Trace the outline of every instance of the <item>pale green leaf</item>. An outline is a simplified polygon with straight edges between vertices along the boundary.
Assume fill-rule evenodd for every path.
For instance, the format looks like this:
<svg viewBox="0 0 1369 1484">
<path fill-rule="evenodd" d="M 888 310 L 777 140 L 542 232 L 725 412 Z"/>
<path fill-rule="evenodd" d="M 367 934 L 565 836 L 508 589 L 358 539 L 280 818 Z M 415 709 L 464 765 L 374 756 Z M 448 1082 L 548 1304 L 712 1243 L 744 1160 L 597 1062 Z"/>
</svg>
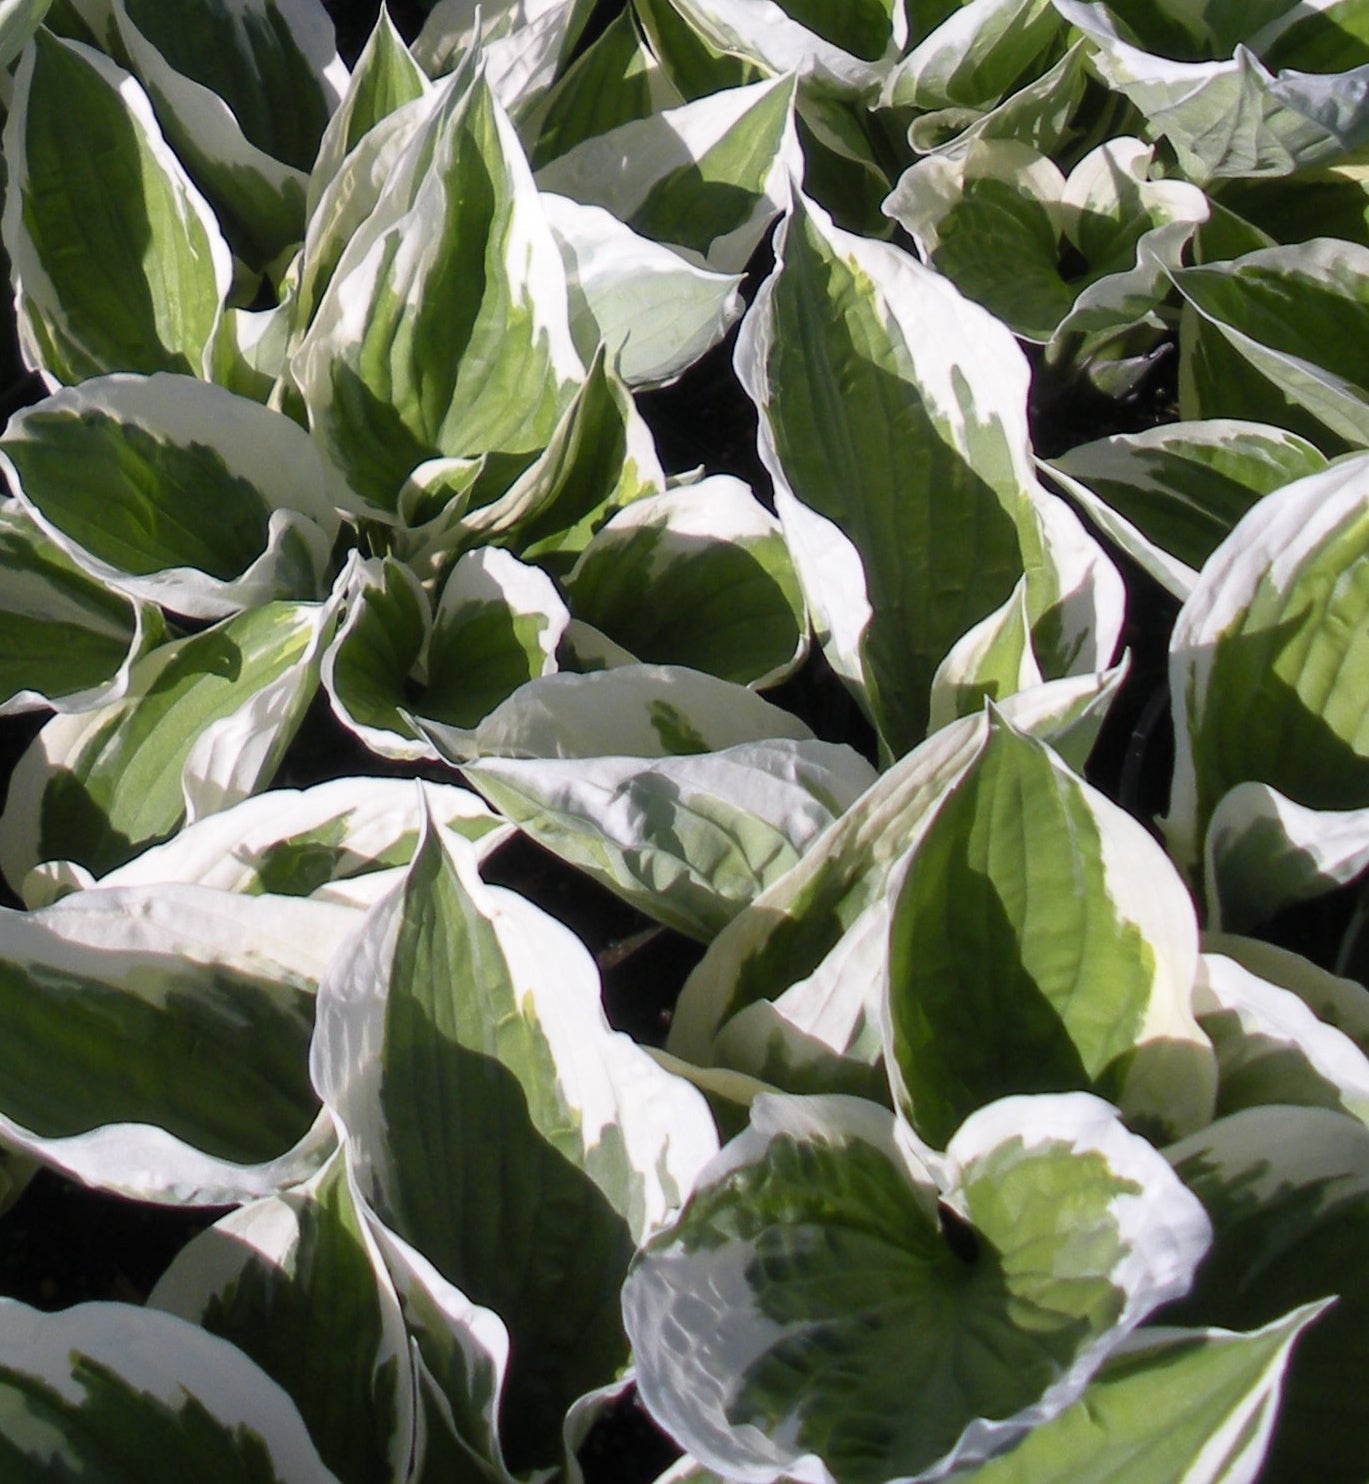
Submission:
<svg viewBox="0 0 1369 1484">
<path fill-rule="evenodd" d="M 599 880 L 652 917 L 705 941 L 799 859 L 809 842 L 874 781 L 873 769 L 848 748 L 826 742 L 772 742 L 743 745 L 694 757 L 669 757 L 653 763 L 627 757 L 550 761 L 488 758 L 466 766 L 464 777 L 504 815 L 542 844 Z"/>
</svg>

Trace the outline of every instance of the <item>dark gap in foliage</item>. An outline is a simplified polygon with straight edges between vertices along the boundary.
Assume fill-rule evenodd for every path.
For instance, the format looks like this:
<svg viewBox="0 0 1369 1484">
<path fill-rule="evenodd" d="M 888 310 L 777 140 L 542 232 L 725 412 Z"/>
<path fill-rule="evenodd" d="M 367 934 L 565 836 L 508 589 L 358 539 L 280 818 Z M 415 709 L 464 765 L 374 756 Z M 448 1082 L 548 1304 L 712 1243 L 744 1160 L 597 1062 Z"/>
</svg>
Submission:
<svg viewBox="0 0 1369 1484">
<path fill-rule="evenodd" d="M 1154 831 L 1153 819 L 1167 809 L 1173 754 L 1173 735 L 1168 700 L 1168 642 L 1180 604 L 1169 592 L 1122 551 L 1105 543 L 1126 585 L 1126 610 L 1119 650 L 1129 654 L 1129 672 L 1104 721 L 1084 775 L 1089 781 Z"/>
<path fill-rule="evenodd" d="M 681 1456 L 681 1450 L 652 1420 L 639 1401 L 635 1387 L 629 1387 L 604 1410 L 591 1428 L 577 1455 L 587 1484 L 646 1484 L 657 1477 Z"/>
<path fill-rule="evenodd" d="M 138 1202 L 87 1188 L 46 1168 L 39 1171 L 14 1206 L 3 1217 L 4 1240 L 0 1244 L 0 1294 L 51 1312 L 82 1302 L 102 1299 L 142 1304 L 176 1254 L 193 1237 L 217 1220 L 227 1208 L 188 1209 Z"/>
</svg>

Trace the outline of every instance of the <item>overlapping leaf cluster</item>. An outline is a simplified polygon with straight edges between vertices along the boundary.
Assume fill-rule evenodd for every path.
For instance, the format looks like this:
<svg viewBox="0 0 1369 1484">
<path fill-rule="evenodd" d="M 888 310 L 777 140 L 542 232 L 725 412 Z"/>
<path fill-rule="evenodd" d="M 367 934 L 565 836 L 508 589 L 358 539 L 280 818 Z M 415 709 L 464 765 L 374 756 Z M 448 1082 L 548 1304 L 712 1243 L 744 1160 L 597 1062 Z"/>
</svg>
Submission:
<svg viewBox="0 0 1369 1484">
<path fill-rule="evenodd" d="M 1277 944 L 1278 914 L 1356 882 L 1369 858 L 1368 8 L 1358 0 L 1191 5 L 1069 0 L 628 0 L 440 0 L 411 46 L 385 15 L 349 71 L 318 0 L 4 0 L 5 238 L 23 355 L 46 389 L 0 436 L 0 687 L 6 712 L 51 712 L 13 774 L 0 826 L 0 869 L 27 907 L 0 915 L 0 1137 L 13 1190 L 40 1163 L 140 1200 L 236 1208 L 184 1249 L 144 1307 L 100 1302 L 50 1316 L 0 1301 L 0 1458 L 15 1476 L 387 1481 L 579 1479 L 578 1447 L 629 1385 L 684 1452 L 670 1481 L 1357 1481 L 1369 1470 L 1358 1405 L 1369 1375 L 1369 1012 L 1356 917 L 1316 963 Z M 569 929 L 480 870 L 517 829 L 701 950 L 660 1049 L 609 1028 L 594 958 Z M 1168 646 L 1176 758 L 1162 844 L 1082 773 L 1129 666 L 1118 550 L 1182 604 Z M 732 332 L 773 493 L 725 474 L 664 469 L 636 395 L 676 379 Z M 1028 409 L 1125 406 L 1177 355 L 1178 420 L 1067 447 L 1036 448 Z M 869 758 L 764 695 L 810 660 L 812 645 L 870 723 Z M 272 788 L 310 709 L 323 705 L 377 760 L 376 774 Z"/>
</svg>

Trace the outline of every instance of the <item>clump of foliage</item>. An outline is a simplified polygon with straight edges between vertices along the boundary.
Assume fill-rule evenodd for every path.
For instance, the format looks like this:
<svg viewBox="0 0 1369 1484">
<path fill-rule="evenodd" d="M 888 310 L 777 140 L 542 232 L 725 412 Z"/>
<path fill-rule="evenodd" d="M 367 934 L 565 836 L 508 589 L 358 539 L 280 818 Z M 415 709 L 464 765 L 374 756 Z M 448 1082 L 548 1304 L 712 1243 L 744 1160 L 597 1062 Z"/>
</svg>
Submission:
<svg viewBox="0 0 1369 1484">
<path fill-rule="evenodd" d="M 0 702 L 47 716 L 13 773 L 0 825 L 0 869 L 24 907 L 0 911 L 0 1142 L 12 1195 L 38 1165 L 149 1203 L 235 1208 L 186 1245 L 144 1306 L 101 1301 L 50 1314 L 0 1300 L 0 1455 L 16 1476 L 388 1481 L 581 1479 L 581 1445 L 631 1390 L 682 1453 L 662 1481 L 1215 1481 L 1365 1479 L 1369 1434 L 1350 1424 L 1369 1379 L 1369 1005 L 1356 885 L 1369 858 L 1369 28 L 1358 0 L 1206 7 L 1052 0 L 627 0 L 441 0 L 407 45 L 385 12 L 350 69 L 319 0 L 3 0 L 5 241 L 23 358 L 43 386 L 0 435 Z M 592 952 L 491 868 L 517 831 L 698 951 L 659 1047 L 610 1027 Z M 729 342 L 769 488 L 714 468 L 666 469 L 643 407 Z M 1133 645 L 1166 652 L 1175 756 L 1160 830 L 1084 776 L 1093 745 L 1132 684 Z M 280 786 L 310 719 L 326 712 L 364 766 L 306 788 Z M 1308 957 L 1281 930 L 1306 902 L 1349 902 Z M 812 677 L 843 689 L 859 721 L 825 725 Z M 1146 583 L 1179 610 L 1169 633 L 1127 599 Z"/>
</svg>

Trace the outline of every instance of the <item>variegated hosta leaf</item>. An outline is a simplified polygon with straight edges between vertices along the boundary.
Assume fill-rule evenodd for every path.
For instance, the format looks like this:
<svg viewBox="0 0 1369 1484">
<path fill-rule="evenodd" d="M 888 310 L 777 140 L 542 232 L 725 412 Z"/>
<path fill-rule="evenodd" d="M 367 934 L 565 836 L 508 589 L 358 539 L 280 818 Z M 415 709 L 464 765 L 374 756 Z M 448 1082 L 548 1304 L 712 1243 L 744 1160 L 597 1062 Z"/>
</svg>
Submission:
<svg viewBox="0 0 1369 1484">
<path fill-rule="evenodd" d="M 493 1309 L 509 1327 L 513 1349 L 500 1426 L 511 1469 L 549 1462 L 558 1453 L 561 1418 L 575 1396 L 608 1380 L 626 1357 L 617 1293 L 634 1245 L 678 1207 L 717 1141 L 704 1100 L 603 1020 L 597 972 L 586 950 L 567 930 L 519 896 L 483 886 L 466 845 L 429 828 L 400 887 L 369 912 L 356 938 L 336 957 L 320 986 L 313 1068 L 320 1094 L 345 1130 L 361 1192 L 380 1218 L 476 1303 Z"/>
<path fill-rule="evenodd" d="M 152 1292 L 149 1306 L 174 1314 L 237 1346 L 292 1397 L 324 1461 L 343 1484 L 403 1484 L 413 1445 L 414 1387 L 404 1323 L 396 1296 L 339 1152 L 304 1186 L 251 1204 L 223 1218 L 184 1247 Z"/>
<path fill-rule="evenodd" d="M 362 563 L 353 582 L 351 611 L 324 663 L 324 680 L 340 719 L 381 755 L 402 758 L 436 758 L 418 723 L 433 723 L 451 735 L 453 746 L 464 746 L 485 718 L 529 680 L 555 671 L 555 651 L 570 616 L 553 583 L 541 570 L 496 547 L 480 547 L 458 558 L 447 577 L 434 615 L 427 596 L 408 567 L 390 558 Z"/>
<path fill-rule="evenodd" d="M 1176 760 L 1166 832 L 1177 859 L 1185 866 L 1197 863 L 1211 816 L 1228 790 L 1245 781 L 1264 782 L 1298 804 L 1317 809 L 1351 809 L 1369 802 L 1369 519 L 1365 499 L 1369 455 L 1357 455 L 1285 486 L 1257 503 L 1210 558 L 1175 624 L 1170 647 L 1170 672 L 1176 735 Z"/>
<path fill-rule="evenodd" d="M 1317 810 L 1298 805 L 1267 784 L 1249 782 L 1238 784 L 1222 797 L 1209 822 L 1204 849 L 1204 873 L 1211 925 L 1238 932 L 1266 921 L 1288 905 L 1317 897 L 1354 880 L 1369 866 L 1369 809 Z"/>
<path fill-rule="evenodd" d="M 321 679 L 337 718 L 380 756 L 403 760 L 430 759 L 434 752 L 398 708 L 407 699 L 406 685 L 418 666 L 432 631 L 431 605 L 420 581 L 406 564 L 388 556 L 359 562 L 349 576 L 346 617 L 323 658 Z"/>
<path fill-rule="evenodd" d="M 988 110 L 1010 92 L 1020 89 L 1027 78 L 1043 73 L 1062 48 L 1065 22 L 1048 0 L 972 0 L 959 6 L 936 6 L 950 12 L 924 34 L 886 77 L 880 99 L 885 107 L 912 108 L 921 113 L 948 108 Z"/>
<path fill-rule="evenodd" d="M 826 1075 L 861 1076 L 866 1095 L 888 1096 L 882 1071 L 870 1076 L 882 1056 L 879 1004 L 888 931 L 880 916 L 891 869 L 917 839 L 940 798 L 980 752 L 988 724 L 982 712 L 950 723 L 891 767 L 809 845 L 801 861 L 770 885 L 715 938 L 704 958 L 690 976 L 675 1007 L 667 1049 L 696 1066 L 728 1065 L 790 1090 L 816 1090 L 809 1081 L 815 1064 L 827 1060 Z M 1091 690 L 1074 681 L 1048 683 L 1010 698 L 1003 709 L 1021 725 L 1049 738 L 1069 728 L 1077 712 L 1105 706 L 1119 678 L 1116 673 L 1094 677 Z"/>
<path fill-rule="evenodd" d="M 1362 1122 L 1329 1109 L 1309 1107 L 1248 1108 L 1218 1122 L 1165 1151 L 1178 1174 L 1202 1201 L 1215 1228 L 1213 1247 L 1200 1268 L 1192 1294 L 1167 1317 L 1184 1324 L 1213 1324 L 1243 1329 L 1265 1324 L 1299 1305 L 1337 1297 L 1299 1343 L 1287 1375 L 1277 1428 L 1261 1480 L 1358 1480 L 1369 1470 L 1369 1438 L 1346 1421 L 1369 1380 L 1369 1288 L 1363 1256 L 1369 1237 L 1369 1133 Z"/>
<path fill-rule="evenodd" d="M 405 104 L 428 94 L 431 86 L 392 21 L 387 4 L 382 1 L 374 28 L 355 64 L 340 102 L 326 124 L 309 179 L 307 206 L 311 218 L 325 189 L 332 183 L 362 138 Z"/>
<path fill-rule="evenodd" d="M 394 545 L 413 569 L 424 576 L 445 573 L 454 559 L 470 548 L 489 541 L 540 561 L 557 574 L 569 568 L 596 528 L 618 507 L 666 488 L 652 435 L 623 382 L 610 368 L 596 340 L 590 368 L 543 449 L 511 482 L 500 474 L 500 458 L 432 459 L 414 470 L 399 495 L 398 514 L 411 530 L 397 532 Z"/>
<path fill-rule="evenodd" d="M 347 85 L 347 71 L 337 52 L 331 21 L 320 0 L 196 0 L 192 21 L 152 0 L 109 0 L 122 54 L 151 96 L 169 140 L 215 206 L 238 256 L 262 270 L 303 237 L 307 181 L 327 123 Z"/>
<path fill-rule="evenodd" d="M 787 0 L 783 6 L 771 0 L 668 0 L 668 6 L 694 35 L 696 48 L 700 42 L 713 53 L 736 58 L 770 77 L 793 72 L 810 79 L 825 92 L 853 98 L 874 93 L 908 36 L 908 19 L 904 7 L 889 0 L 853 0 L 837 9 L 807 0 Z"/>
<path fill-rule="evenodd" d="M 0 68 L 8 68 L 28 43 L 41 24 L 52 0 L 0 0 Z"/>
<path fill-rule="evenodd" d="M 0 1465 L 11 1479 L 136 1478 L 150 1484 L 176 1484 L 192 1478 L 207 1484 L 234 1484 L 249 1479 L 281 1484 L 337 1484 L 336 1476 L 325 1466 L 288 1395 L 234 1346 L 177 1317 L 123 1303 L 86 1303 L 55 1314 L 43 1313 L 13 1299 L 0 1299 L 0 1410 L 6 1421 L 0 1444 Z"/>
<path fill-rule="evenodd" d="M 915 238 L 928 261 L 951 278 L 961 290 L 1004 320 L 1025 340 L 1063 343 L 1072 332 L 1120 329 L 1150 313 L 1172 287 L 1161 263 L 1176 267 L 1193 224 L 1208 216 L 1208 204 L 1201 191 L 1185 182 L 1149 179 L 1154 149 L 1135 139 L 1115 138 L 1093 150 L 1065 177 L 1048 157 L 1028 145 L 1005 139 L 977 139 L 961 155 L 931 155 L 906 171 L 884 206 Z M 1061 259 L 1066 251 L 1084 262 L 1083 270 L 1064 273 Z"/>
<path fill-rule="evenodd" d="M 936 1478 L 985 1460 L 1074 1402 L 1105 1358 L 1154 1307 L 1185 1292 L 1211 1233 L 1201 1208 L 1154 1149 L 1122 1126 L 1113 1109 L 1085 1094 L 1008 1098 L 978 1112 L 959 1129 L 943 1160 L 920 1144 L 889 1112 L 861 1099 L 762 1097 L 752 1107 L 752 1126 L 709 1163 L 681 1216 L 639 1253 L 624 1289 L 624 1312 L 636 1359 L 640 1392 L 651 1412 L 693 1456 L 727 1476 L 761 1484 L 787 1476 L 852 1484 Z"/>
<path fill-rule="evenodd" d="M 428 87 L 415 98 L 399 104 L 362 135 L 326 182 L 320 175 L 317 199 L 312 198 L 302 248 L 287 282 L 292 328 L 291 348 L 296 348 L 317 312 L 321 298 L 353 236 L 372 218 L 381 194 L 410 145 L 425 128 L 449 92 Z M 335 115 L 341 128 L 346 124 L 346 114 Z"/>
<path fill-rule="evenodd" d="M 974 760 L 946 790 L 934 814 L 891 882 L 885 1054 L 899 1104 L 923 1137 L 940 1146 L 971 1111 L 1008 1092 L 1098 1091 L 1148 1127 L 1184 1134 L 1210 1121 L 1217 1084 L 1212 1050 L 1194 1019 L 1190 1001 L 1198 963 L 1197 924 L 1186 888 L 1146 830 L 1069 770 L 1044 746 L 994 714 Z"/>
<path fill-rule="evenodd" d="M 522 562 L 500 547 L 482 547 L 466 553 L 456 561 L 443 585 L 424 662 L 425 684 L 410 708 L 416 719 L 437 721 L 445 727 L 471 730 L 527 681 L 556 671 L 556 651 L 570 616 L 554 584 L 540 568 Z"/>
<path fill-rule="evenodd" d="M 520 111 L 517 122 L 535 170 L 586 140 L 600 136 L 621 125 L 682 104 L 684 100 L 645 41 L 632 6 L 628 6 L 614 18 L 531 108 Z"/>
<path fill-rule="evenodd" d="M 779 525 L 739 479 L 721 474 L 629 505 L 597 531 L 564 582 L 572 612 L 645 661 L 684 665 L 759 688 L 779 682 L 803 659 L 807 646 L 807 616 L 799 584 Z"/>
<path fill-rule="evenodd" d="M 774 218 L 788 208 L 792 180 L 802 174 L 802 158 L 794 121 L 795 80 L 780 78 L 742 88 L 731 89 L 621 125 L 577 146 L 537 172 L 538 188 L 603 208 L 642 236 L 677 247 L 695 262 L 721 273 L 741 273 Z"/>
<path fill-rule="evenodd" d="M 987 109 L 951 105 L 917 116 L 908 127 L 908 142 L 917 153 L 942 152 L 954 157 L 964 153 L 976 139 L 1008 139 L 1030 143 L 1043 154 L 1054 157 L 1067 143 L 1077 137 L 1076 125 L 1089 77 L 1085 66 L 1090 44 L 1081 35 L 1052 66 Z"/>
<path fill-rule="evenodd" d="M 1248 1334 L 1218 1329 L 1142 1328 L 1117 1347 L 1077 1401 L 1048 1422 L 1038 1425 L 1014 1449 L 959 1477 L 966 1484 L 1078 1484 L 1084 1480 L 1116 1479 L 1119 1467 L 1148 1484 L 1245 1484 L 1256 1478 L 1275 1426 L 1290 1353 L 1305 1329 L 1321 1315 L 1325 1304 L 1306 1304 Z"/>
<path fill-rule="evenodd" d="M 1274 7 L 1224 7 L 1240 29 L 1222 36 L 1184 34 L 1184 9 L 1126 6 L 1127 19 L 1150 23 L 1149 51 L 1126 39 L 1127 32 L 1105 5 L 1073 0 L 1053 0 L 1057 10 L 1095 44 L 1094 67 L 1109 86 L 1128 96 L 1156 131 L 1169 137 L 1185 175 L 1201 183 L 1215 177 L 1285 174 L 1339 159 L 1369 139 L 1369 120 L 1360 104 L 1364 81 L 1364 57 L 1323 75 L 1296 70 L 1297 64 L 1275 73 L 1242 40 L 1258 43 L 1255 27 Z M 1193 17 L 1206 17 L 1210 7 L 1186 7 Z M 1293 9 L 1278 0 L 1277 13 Z M 1220 60 L 1187 60 L 1215 54 Z"/>
<path fill-rule="evenodd" d="M 543 193 L 542 204 L 562 254 L 569 287 L 573 334 L 578 351 L 588 362 L 602 341 L 617 374 L 631 387 L 659 385 L 674 380 L 718 342 L 741 313 L 740 274 L 720 274 L 698 266 L 681 253 L 644 237 L 600 207 L 580 204 L 567 197 Z"/>
<path fill-rule="evenodd" d="M 1193 1004 L 1201 1025 L 1213 1043 L 1217 1057 L 1219 1084 L 1216 1110 L 1218 1117 L 1259 1105 L 1299 1105 L 1335 1108 L 1369 1124 L 1369 1058 L 1340 1030 L 1320 1020 L 1299 996 L 1259 976 L 1219 953 L 1203 953 L 1194 989 Z"/>
<path fill-rule="evenodd" d="M 52 387 L 113 371 L 177 371 L 199 376 L 232 276 L 230 255 L 213 214 L 164 140 L 146 96 L 134 80 L 100 53 L 40 30 L 19 64 L 3 142 L 9 174 L 3 217 L 3 238 L 14 276 L 20 339 L 25 359 Z"/>
<path fill-rule="evenodd" d="M 482 5 L 475 0 L 437 0 L 412 48 L 415 58 L 433 78 L 450 72 L 474 52 L 481 53 L 493 93 L 503 108 L 517 119 L 535 106 L 560 75 L 589 23 L 595 0 L 497 0 Z"/>
<path fill-rule="evenodd" d="M 658 758 L 716 752 L 740 744 L 773 739 L 812 740 L 812 730 L 791 712 L 763 700 L 748 688 L 683 667 L 626 663 L 615 668 L 588 674 L 555 673 L 527 682 L 471 731 L 424 719 L 421 729 L 445 759 L 459 764 L 478 756 L 549 758 L 594 758 L 612 756 Z"/>
<path fill-rule="evenodd" d="M 405 478 L 419 463 L 436 456 L 504 455 L 518 469 L 546 445 L 585 373 L 571 338 L 565 274 L 519 142 L 483 76 L 461 73 L 443 84 L 435 110 L 400 155 L 374 209 L 346 246 L 291 368 L 306 401 L 313 433 L 377 514 L 392 513 Z"/>
<path fill-rule="evenodd" d="M 166 882 L 194 883 L 253 896 L 262 894 L 333 899 L 332 886 L 409 864 L 425 812 L 475 845 L 481 860 L 511 836 L 514 828 L 489 810 L 475 793 L 456 786 L 399 778 L 356 777 L 334 779 L 303 790 L 270 790 L 185 827 L 166 843 L 150 848 L 101 879 L 101 886 L 151 885 Z"/>
<path fill-rule="evenodd" d="M 0 868 L 17 891 L 30 867 L 45 859 L 75 860 L 97 873 L 108 871 L 187 822 L 237 803 L 262 787 L 274 773 L 317 688 L 322 654 L 336 624 L 336 598 L 321 604 L 266 603 L 192 636 L 161 645 L 134 664 L 124 696 L 94 710 L 49 720 L 16 765 L 0 827 Z"/>
<path fill-rule="evenodd" d="M 145 378 L 112 374 L 60 391 L 13 417 L 0 440 L 0 463 L 14 492 L 55 542 L 97 579 L 139 598 L 196 618 L 218 618 L 279 598 L 315 599 L 324 592 L 338 519 L 334 498 L 339 484 L 304 431 L 284 415 L 195 378 L 160 373 Z"/>
<path fill-rule="evenodd" d="M 443 1484 L 457 1478 L 515 1484 L 505 1464 L 499 1429 L 499 1408 L 509 1369 L 510 1339 L 508 1328 L 496 1312 L 473 1302 L 441 1274 L 426 1257 L 384 1225 L 367 1206 L 365 1210 L 372 1237 L 381 1252 L 400 1301 L 417 1390 L 417 1428 L 413 1466 L 408 1478 L 415 1484 Z"/>
<path fill-rule="evenodd" d="M 668 757 L 654 763 L 625 757 L 561 760 L 486 759 L 467 766 L 463 774 L 498 810 L 543 845 L 590 874 L 651 917 L 706 942 L 758 894 L 795 864 L 811 840 L 875 781 L 874 771 L 852 749 L 825 742 L 773 742 L 747 744 L 695 757 Z"/>
<path fill-rule="evenodd" d="M 1201 566 L 1244 514 L 1263 495 L 1325 466 L 1326 458 L 1310 442 L 1282 429 L 1242 420 L 1213 418 L 1195 422 L 1168 424 L 1133 434 L 1119 434 L 1072 448 L 1048 463 L 1052 474 L 1065 476 L 1067 492 L 1100 530 L 1182 601 L 1190 595 Z"/>
<path fill-rule="evenodd" d="M 1247 376 L 1264 386 L 1264 397 L 1271 399 L 1269 410 L 1256 413 L 1287 427 L 1309 422 L 1315 440 L 1335 453 L 1341 446 L 1362 447 L 1369 442 L 1363 411 L 1369 396 L 1369 359 L 1363 343 L 1369 331 L 1369 247 L 1335 238 L 1317 238 L 1292 245 L 1258 249 L 1228 261 L 1176 269 L 1170 276 L 1202 324 L 1198 336 L 1184 336 L 1185 365 L 1180 384 L 1187 417 L 1238 416 L 1243 412 L 1241 389 L 1202 373 L 1201 336 L 1217 333 L 1248 367 Z M 1292 405 L 1295 420 L 1272 416 L 1277 401 Z"/>
<path fill-rule="evenodd" d="M 1330 972 L 1302 955 L 1263 940 L 1232 933 L 1205 931 L 1201 940 L 1204 953 L 1227 957 L 1263 980 L 1297 996 L 1324 1023 L 1343 1033 L 1369 1057 L 1369 991 L 1362 983 Z"/>
<path fill-rule="evenodd" d="M 777 263 L 743 322 L 736 358 L 739 378 L 760 412 L 760 451 L 776 483 L 776 503 L 820 638 L 834 667 L 872 713 L 888 751 L 900 756 L 925 735 L 932 675 L 952 643 L 1005 600 L 1024 570 L 1019 521 L 1032 545 L 1040 540 L 1030 502 L 1034 478 L 1026 420 L 1027 364 L 1008 331 L 904 251 L 837 230 L 820 208 L 802 198 L 777 235 Z"/>
<path fill-rule="evenodd" d="M 0 922 L 0 1139 L 90 1184 L 137 1198 L 184 1204 L 227 1204 L 270 1193 L 309 1176 L 333 1139 L 308 1079 L 314 986 L 338 940 L 360 920 L 351 908 L 290 899 L 252 898 L 191 885 L 83 890 L 37 913 L 3 912 Z"/>
<path fill-rule="evenodd" d="M 0 564 L 6 577 L 0 587 L 0 715 L 51 706 L 58 711 L 82 710 L 116 698 L 126 689 L 132 664 L 164 636 L 164 624 L 157 609 L 115 592 L 75 565 L 62 549 L 51 541 L 15 500 L 0 505 Z"/>
<path fill-rule="evenodd" d="M 640 26 L 646 44 L 676 91 L 686 100 L 697 100 L 728 88 L 748 85 L 771 77 L 773 72 L 724 45 L 717 45 L 701 34 L 671 0 L 631 0 L 633 17 Z"/>
</svg>

